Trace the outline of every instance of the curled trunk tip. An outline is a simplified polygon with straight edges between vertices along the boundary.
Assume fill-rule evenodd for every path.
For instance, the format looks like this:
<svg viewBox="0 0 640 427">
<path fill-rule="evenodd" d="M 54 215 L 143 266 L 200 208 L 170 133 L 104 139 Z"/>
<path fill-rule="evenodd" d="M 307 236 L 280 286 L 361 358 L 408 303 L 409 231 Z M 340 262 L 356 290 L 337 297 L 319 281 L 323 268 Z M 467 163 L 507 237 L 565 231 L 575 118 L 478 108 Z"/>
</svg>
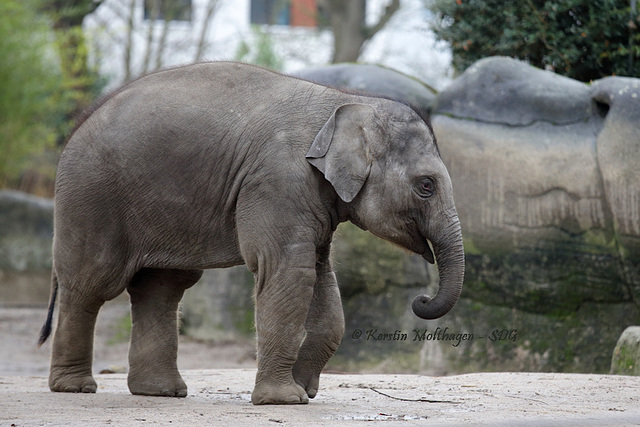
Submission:
<svg viewBox="0 0 640 427">
<path fill-rule="evenodd" d="M 455 304 L 455 300 L 451 303 L 442 303 L 442 299 L 439 303 L 426 294 L 422 294 L 413 299 L 412 308 L 415 315 L 423 319 L 430 320 L 436 319 L 441 317 L 448 313 Z"/>
<path fill-rule="evenodd" d="M 448 313 L 455 305 L 460 296 L 464 278 L 464 252 L 460 227 L 458 222 L 456 221 L 453 233 L 446 238 L 432 241 L 434 245 L 435 259 L 438 264 L 438 270 L 440 278 L 440 285 L 436 296 L 433 298 L 425 294 L 419 295 L 413 300 L 412 309 L 415 315 L 423 319 L 431 320 L 441 317 Z"/>
</svg>

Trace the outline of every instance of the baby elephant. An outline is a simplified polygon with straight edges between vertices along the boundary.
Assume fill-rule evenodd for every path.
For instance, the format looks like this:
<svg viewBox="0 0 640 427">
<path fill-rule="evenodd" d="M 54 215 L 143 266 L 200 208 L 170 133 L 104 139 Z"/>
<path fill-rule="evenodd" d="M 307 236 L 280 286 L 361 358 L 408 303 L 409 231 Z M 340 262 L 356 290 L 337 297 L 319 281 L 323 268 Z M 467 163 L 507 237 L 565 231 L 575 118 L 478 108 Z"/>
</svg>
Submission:
<svg viewBox="0 0 640 427">
<path fill-rule="evenodd" d="M 251 401 L 255 404 L 307 403 L 318 391 L 320 372 L 338 347 L 344 332 L 344 320 L 336 278 L 329 259 L 332 235 L 339 223 L 348 220 L 376 235 L 419 254 L 430 262 L 439 261 L 440 285 L 437 297 L 417 296 L 412 309 L 419 316 L 429 320 L 446 314 L 458 300 L 463 280 L 464 260 L 461 231 L 452 195 L 452 186 L 429 125 L 410 107 L 388 99 L 351 94 L 249 65 L 214 61 L 152 73 L 123 87 L 94 108 L 72 135 L 60 157 L 56 182 L 52 285 L 49 313 L 39 342 L 49 337 L 56 295 L 59 300 L 59 315 L 53 343 L 49 383 L 51 390 L 63 392 L 95 392 L 97 386 L 92 374 L 93 338 L 96 317 L 101 306 L 126 290 L 130 294 L 132 317 L 128 386 L 133 395 L 187 396 L 187 388 L 177 369 L 177 308 L 185 290 L 197 282 L 203 270 L 245 264 L 254 275 L 258 370 Z"/>
</svg>

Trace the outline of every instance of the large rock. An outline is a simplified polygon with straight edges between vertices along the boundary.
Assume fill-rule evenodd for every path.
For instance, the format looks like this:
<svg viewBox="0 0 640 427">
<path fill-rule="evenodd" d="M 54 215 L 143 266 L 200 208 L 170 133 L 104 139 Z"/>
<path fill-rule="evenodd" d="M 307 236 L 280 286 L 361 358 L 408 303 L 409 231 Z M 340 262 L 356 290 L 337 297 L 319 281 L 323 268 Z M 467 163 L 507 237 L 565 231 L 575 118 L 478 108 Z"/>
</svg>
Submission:
<svg viewBox="0 0 640 427">
<path fill-rule="evenodd" d="M 640 302 L 640 126 L 640 79 L 610 77 L 595 82 L 592 86 L 592 97 L 602 114 L 606 114 L 604 126 L 597 136 L 596 146 L 598 163 L 605 195 L 605 213 L 611 216 L 615 233 L 615 252 L 621 263 L 619 273 L 622 277 L 622 282 L 628 286 L 635 304 Z"/>
<path fill-rule="evenodd" d="M 442 155 L 451 175 L 467 253 L 467 273 L 462 296 L 469 301 L 513 309 L 524 315 L 544 315 L 526 332 L 521 328 L 522 315 L 512 317 L 511 325 L 520 330 L 520 339 L 527 340 L 531 358 L 550 357 L 549 369 L 605 372 L 608 368 L 606 353 L 610 352 L 623 329 L 640 318 L 638 307 L 640 243 L 640 173 L 637 166 L 640 161 L 640 79 L 605 78 L 590 86 L 505 58 L 490 58 L 477 62 L 439 96 L 432 118 Z M 558 333 L 563 337 L 564 345 L 560 348 L 545 344 L 557 343 Z"/>
<path fill-rule="evenodd" d="M 198 339 L 210 340 L 218 342 L 230 341 L 240 338 L 245 338 L 254 333 L 253 288 L 253 278 L 244 265 L 230 268 L 206 270 L 198 283 L 193 287 L 187 290 L 182 301 L 182 310 L 183 322 L 181 330 L 188 335 Z"/>
<path fill-rule="evenodd" d="M 0 194 L 0 302 L 9 303 L 24 303 L 43 302 L 48 299 L 52 251 L 53 219 L 53 200 L 36 197 L 16 191 L 2 190 Z"/>
<path fill-rule="evenodd" d="M 631 326 L 626 328 L 620 337 L 613 352 L 610 373 L 624 375 L 640 375 L 640 326 Z"/>
<path fill-rule="evenodd" d="M 51 268 L 51 246 L 53 231 L 53 200 L 32 196 L 18 191 L 2 190 L 0 194 L 0 270 L 11 271 L 42 270 Z"/>
<path fill-rule="evenodd" d="M 435 89 L 416 79 L 394 70 L 377 65 L 359 64 L 334 64 L 326 66 L 316 67 L 301 70 L 295 73 L 299 77 L 322 84 L 345 89 L 372 93 L 409 103 L 426 114 L 430 112 L 435 101 Z"/>
<path fill-rule="evenodd" d="M 522 62 L 508 58 L 492 57 L 478 62 L 468 69 L 447 88 L 439 94 L 437 101 L 437 113 L 451 115 L 458 118 L 467 118 L 471 120 L 513 126 L 528 126 L 538 122 L 545 122 L 558 125 L 572 124 L 587 120 L 593 113 L 594 106 L 590 99 L 589 86 L 572 79 L 524 65 Z"/>
</svg>

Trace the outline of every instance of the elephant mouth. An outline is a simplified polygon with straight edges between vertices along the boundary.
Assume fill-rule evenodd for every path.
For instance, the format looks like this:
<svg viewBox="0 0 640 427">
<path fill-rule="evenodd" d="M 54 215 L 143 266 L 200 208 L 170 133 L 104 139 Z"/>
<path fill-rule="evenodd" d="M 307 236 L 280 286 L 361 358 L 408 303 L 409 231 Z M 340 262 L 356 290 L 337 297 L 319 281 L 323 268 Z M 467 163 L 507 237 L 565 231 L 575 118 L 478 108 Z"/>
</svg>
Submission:
<svg viewBox="0 0 640 427">
<path fill-rule="evenodd" d="M 425 238 L 425 249 L 423 253 L 421 254 L 423 258 L 429 262 L 429 263 L 434 265 L 435 261 L 434 255 L 430 247 L 429 243 Z"/>
<path fill-rule="evenodd" d="M 419 249 L 413 251 L 418 254 L 419 254 L 427 261 L 431 264 L 435 264 L 435 258 L 432 250 L 433 244 L 429 239 L 424 236 L 424 234 L 418 231 L 417 233 L 413 234 L 412 239 L 416 244 Z"/>
<path fill-rule="evenodd" d="M 432 246 L 431 242 L 420 234 L 412 235 L 412 239 L 414 242 L 412 251 L 415 253 L 420 255 L 427 261 L 431 264 L 435 264 L 435 258 L 431 248 Z"/>
</svg>

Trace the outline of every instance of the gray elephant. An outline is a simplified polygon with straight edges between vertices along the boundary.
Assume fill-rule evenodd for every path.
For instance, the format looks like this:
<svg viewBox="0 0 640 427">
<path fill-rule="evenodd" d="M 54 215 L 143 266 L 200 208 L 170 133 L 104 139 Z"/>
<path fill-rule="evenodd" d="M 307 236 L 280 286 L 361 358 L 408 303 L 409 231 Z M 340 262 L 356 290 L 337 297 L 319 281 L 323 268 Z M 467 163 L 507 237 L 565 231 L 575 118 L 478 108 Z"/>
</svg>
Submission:
<svg viewBox="0 0 640 427">
<path fill-rule="evenodd" d="M 210 62 L 157 72 L 124 86 L 93 109 L 73 133 L 60 158 L 56 183 L 52 286 L 48 317 L 41 334 L 41 344 L 50 335 L 53 309 L 59 294 L 59 317 L 53 343 L 49 386 L 55 392 L 95 392 L 97 385 L 92 376 L 93 336 L 96 317 L 102 304 L 127 290 L 131 298 L 132 322 L 128 383 L 132 394 L 185 396 L 188 390 L 177 369 L 177 310 L 184 291 L 198 281 L 204 269 L 246 264 L 255 277 L 255 295 L 258 369 L 252 397 L 253 404 L 306 403 L 317 394 L 320 372 L 339 345 L 345 328 L 337 282 L 329 259 L 331 236 L 339 223 L 349 220 L 374 234 L 434 261 L 428 241 L 432 244 L 439 267 L 440 289 L 434 299 L 422 294 L 413 301 L 414 312 L 425 320 L 442 316 L 452 308 L 459 296 L 463 280 L 464 258 L 461 231 L 452 195 L 451 182 L 428 124 L 407 106 L 387 99 L 350 94 L 245 64 Z"/>
</svg>

